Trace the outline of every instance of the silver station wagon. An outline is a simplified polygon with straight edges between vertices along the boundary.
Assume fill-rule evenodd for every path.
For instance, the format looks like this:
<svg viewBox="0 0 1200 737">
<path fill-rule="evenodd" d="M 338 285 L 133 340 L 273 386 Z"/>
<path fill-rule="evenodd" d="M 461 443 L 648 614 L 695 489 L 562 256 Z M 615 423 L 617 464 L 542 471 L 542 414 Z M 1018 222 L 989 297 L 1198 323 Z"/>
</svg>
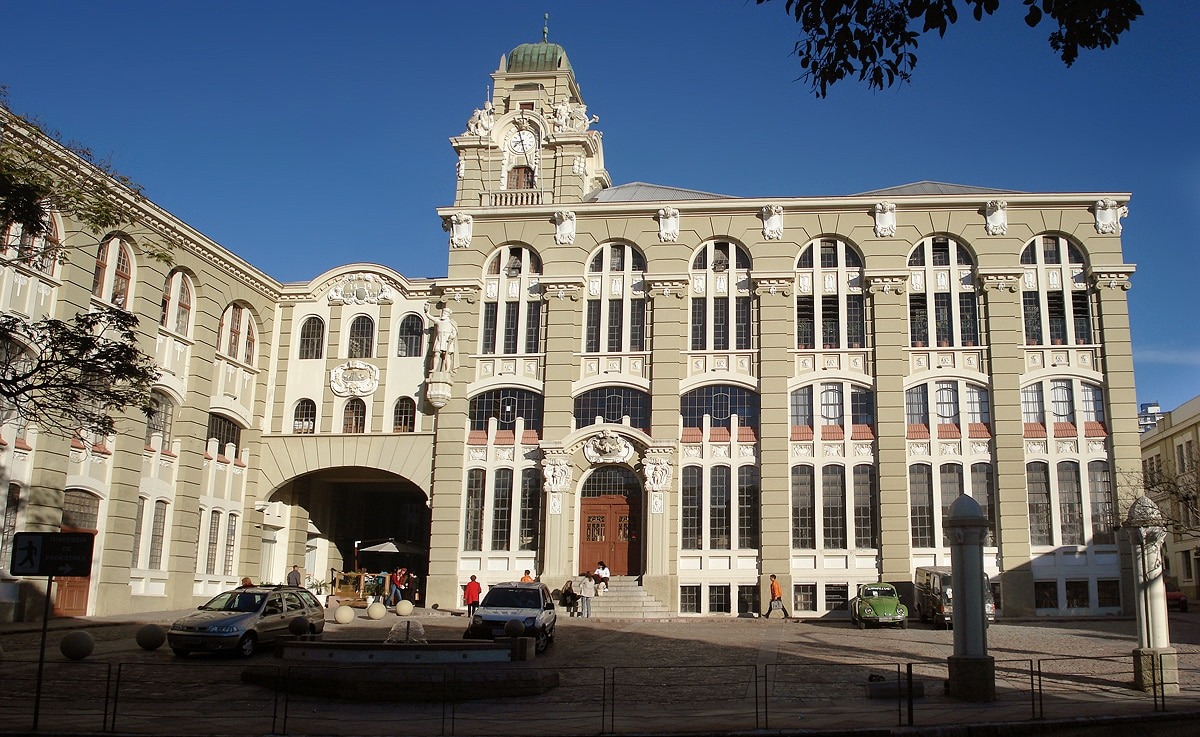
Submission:
<svg viewBox="0 0 1200 737">
<path fill-rule="evenodd" d="M 304 588 L 285 586 L 239 588 L 221 593 L 191 613 L 174 622 L 168 632 L 168 644 L 176 655 L 185 656 L 194 651 L 229 651 L 245 657 L 252 655 L 261 645 L 273 642 L 280 636 L 295 632 L 288 628 L 293 620 L 302 619 L 306 622 L 305 633 L 316 634 L 324 631 L 325 609 L 313 594 Z"/>
</svg>

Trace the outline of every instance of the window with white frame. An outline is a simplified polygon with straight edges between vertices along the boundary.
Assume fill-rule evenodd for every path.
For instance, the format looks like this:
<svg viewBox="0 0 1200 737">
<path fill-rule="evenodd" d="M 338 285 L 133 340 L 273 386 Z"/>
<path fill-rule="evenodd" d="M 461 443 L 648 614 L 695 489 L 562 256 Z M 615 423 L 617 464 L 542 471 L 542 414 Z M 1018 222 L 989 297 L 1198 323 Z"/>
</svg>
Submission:
<svg viewBox="0 0 1200 737">
<path fill-rule="evenodd" d="M 133 260 L 131 248 L 121 235 L 110 235 L 103 240 L 99 246 L 93 274 L 92 295 L 96 298 L 122 309 L 126 309 L 133 282 Z"/>
<path fill-rule="evenodd" d="M 1094 344 L 1092 321 L 1092 297 L 1086 280 L 1086 259 L 1080 247 L 1061 236 L 1041 235 L 1028 242 L 1020 258 L 1024 271 L 1022 283 L 1022 297 L 1026 342 L 1031 345 L 1060 344 Z"/>
<path fill-rule="evenodd" d="M 1113 492 L 1108 462 L 1101 460 L 1088 462 L 1088 477 L 1092 543 L 1098 545 L 1111 545 L 1116 543 L 1114 531 L 1118 523 L 1114 514 L 1114 505 Z"/>
<path fill-rule="evenodd" d="M 650 433 L 650 395 L 645 391 L 628 387 L 608 386 L 590 390 L 577 396 L 574 401 L 575 429 L 593 425 L 599 422 L 622 424 L 627 418 L 630 426 Z"/>
<path fill-rule="evenodd" d="M 943 530 L 942 544 L 948 548 L 952 543 L 950 533 L 944 526 L 951 505 L 965 490 L 964 486 L 963 467 L 957 463 L 941 464 L 938 470 L 938 483 L 940 490 L 940 506 L 938 519 L 934 521 L 935 527 Z"/>
<path fill-rule="evenodd" d="M 176 270 L 170 273 L 164 283 L 160 325 L 182 336 L 189 336 L 191 323 L 193 292 L 189 276 L 182 271 Z"/>
<path fill-rule="evenodd" d="M 1049 467 L 1046 462 L 1036 461 L 1027 464 L 1027 492 L 1031 545 L 1053 545 L 1053 532 Z"/>
<path fill-rule="evenodd" d="M 855 546 L 859 549 L 870 549 L 877 547 L 878 521 L 878 492 L 875 466 L 867 464 L 858 464 L 853 467 L 854 519 Z"/>
<path fill-rule="evenodd" d="M 366 404 L 361 398 L 353 397 L 347 400 L 343 410 L 343 425 L 342 432 L 348 434 L 360 434 L 366 432 Z"/>
<path fill-rule="evenodd" d="M 423 340 L 425 328 L 424 322 L 419 315 L 409 314 L 400 321 L 397 333 L 397 356 L 418 357 L 423 356 Z"/>
<path fill-rule="evenodd" d="M 809 464 L 795 465 L 791 470 L 791 514 L 792 548 L 797 549 L 816 549 L 816 532 L 817 528 L 816 515 L 815 468 Z"/>
<path fill-rule="evenodd" d="M 137 500 L 131 545 L 131 559 L 130 568 L 135 569 L 140 568 L 141 556 L 142 536 L 144 524 L 145 506 L 147 499 L 143 497 L 139 496 Z"/>
<path fill-rule="evenodd" d="M 232 453 L 235 456 L 240 445 L 240 436 L 241 428 L 237 423 L 227 417 L 210 412 L 206 438 L 217 440 L 217 451 L 219 455 L 225 455 L 227 446 L 231 444 L 234 446 Z"/>
<path fill-rule="evenodd" d="M 861 256 L 853 247 L 840 240 L 826 238 L 809 244 L 802 249 L 796 265 L 797 285 L 795 303 L 796 333 L 796 347 L 802 349 L 815 349 L 861 348 L 867 346 L 866 310 L 862 287 L 863 279 Z"/>
<path fill-rule="evenodd" d="M 223 312 L 219 326 L 217 350 L 221 354 L 252 367 L 256 365 L 257 328 L 252 313 L 239 304 L 231 303 Z"/>
<path fill-rule="evenodd" d="M 908 262 L 910 273 L 909 317 L 910 345 L 917 347 L 936 344 L 940 346 L 974 346 L 979 340 L 978 317 L 978 296 L 975 283 L 975 259 L 967 247 L 953 239 L 943 236 L 934 236 L 923 240 L 914 247 Z"/>
<path fill-rule="evenodd" d="M 1023 422 L 1027 425 L 1032 424 L 1045 424 L 1044 406 L 1042 388 L 1041 384 L 1032 384 L 1021 388 L 1021 401 Z"/>
<path fill-rule="evenodd" d="M 1079 464 L 1074 461 L 1062 461 L 1057 464 L 1059 513 L 1060 545 L 1085 545 L 1083 504 Z"/>
<path fill-rule="evenodd" d="M 512 246 L 499 249 L 486 264 L 484 277 L 485 282 L 479 350 L 484 355 L 536 354 L 544 351 L 544 317 L 546 306 L 537 283 L 542 272 L 541 260 L 533 250 L 525 247 Z"/>
<path fill-rule="evenodd" d="M 748 252 L 736 244 L 718 241 L 705 244 L 698 249 L 691 263 L 692 298 L 690 308 L 691 350 L 704 351 L 750 350 L 753 342 L 753 327 L 756 322 L 750 290 L 749 274 L 751 267 L 751 260 Z"/>
<path fill-rule="evenodd" d="M 317 413 L 316 403 L 311 399 L 303 398 L 297 401 L 293 414 L 293 424 L 292 431 L 296 434 L 314 434 L 316 425 Z"/>
<path fill-rule="evenodd" d="M 759 544 L 759 481 L 757 467 L 740 465 L 736 470 L 726 465 L 718 465 L 707 468 L 691 465 L 683 468 L 683 493 L 681 499 L 681 524 L 683 548 L 697 550 L 757 549 Z"/>
<path fill-rule="evenodd" d="M 162 559 L 166 536 L 166 525 L 168 509 L 168 501 L 159 499 L 154 502 L 154 511 L 151 523 L 151 534 L 147 568 L 153 570 L 163 570 Z"/>
<path fill-rule="evenodd" d="M 298 348 L 298 359 L 323 359 L 325 340 L 325 323 L 320 317 L 310 316 L 304 320 L 301 327 Z"/>
<path fill-rule="evenodd" d="M 517 388 L 500 388 L 484 392 L 470 399 L 468 407 L 468 417 L 471 431 L 487 431 L 490 421 L 495 419 L 498 431 L 515 431 L 518 418 L 523 420 L 524 430 L 541 432 L 543 419 L 543 396 L 539 393 Z"/>
<path fill-rule="evenodd" d="M 13 537 L 17 531 L 18 519 L 18 513 L 21 508 L 22 496 L 22 487 L 16 483 L 9 483 L 7 490 L 0 529 L 0 570 L 9 570 L 13 546 Z"/>
<path fill-rule="evenodd" d="M 353 319 L 350 325 L 347 349 L 347 358 L 371 358 L 374 354 L 374 334 L 375 328 L 374 321 L 369 316 L 359 315 Z"/>
<path fill-rule="evenodd" d="M 8 229 L 0 243 L 0 250 L 6 258 L 32 270 L 53 277 L 61 249 L 57 226 L 53 217 L 46 217 L 40 232 L 25 228 L 21 223 L 13 223 Z"/>
<path fill-rule="evenodd" d="M 407 397 L 400 397 L 395 403 L 393 415 L 393 433 L 409 433 L 415 431 L 416 419 L 416 405 L 414 399 Z"/>
<path fill-rule="evenodd" d="M 909 468 L 910 525 L 912 545 L 916 548 L 934 547 L 936 543 L 934 521 L 933 480 L 932 466 L 925 464 L 913 464 Z"/>
<path fill-rule="evenodd" d="M 960 421 L 959 414 L 959 398 L 958 385 L 954 382 L 942 381 L 936 383 L 936 409 L 939 425 L 959 425 Z"/>
<path fill-rule="evenodd" d="M 172 437 L 173 417 L 175 407 L 173 401 L 161 391 L 151 390 L 147 420 L 145 442 L 147 447 L 151 446 L 154 437 L 158 436 L 160 440 L 159 448 L 169 450 Z"/>
<path fill-rule="evenodd" d="M 993 545 L 996 528 L 995 475 L 991 463 L 976 463 L 971 465 L 971 476 L 970 495 L 979 504 L 981 511 L 988 520 L 989 532 L 984 544 Z"/>
<path fill-rule="evenodd" d="M 749 428 L 757 432 L 759 425 L 759 397 L 757 393 L 746 388 L 732 385 L 711 385 L 695 389 L 684 394 L 681 399 L 681 411 L 684 429 L 701 429 L 707 416 L 710 428 L 719 428 L 728 429 L 732 427 L 733 416 L 737 416 L 738 428 Z"/>
<path fill-rule="evenodd" d="M 645 296 L 644 273 L 646 269 L 645 256 L 633 245 L 616 243 L 603 246 L 593 255 L 588 267 L 588 299 L 585 310 L 584 353 L 613 352 L 640 352 L 646 350 L 647 326 L 647 304 Z"/>
<path fill-rule="evenodd" d="M 990 426 L 990 398 L 988 389 L 979 385 L 967 384 L 967 423 Z"/>
<path fill-rule="evenodd" d="M 1052 380 L 1050 384 L 1051 392 L 1051 407 L 1054 417 L 1054 421 L 1060 423 L 1069 423 L 1074 424 L 1075 420 L 1074 400 L 1071 380 Z"/>
</svg>

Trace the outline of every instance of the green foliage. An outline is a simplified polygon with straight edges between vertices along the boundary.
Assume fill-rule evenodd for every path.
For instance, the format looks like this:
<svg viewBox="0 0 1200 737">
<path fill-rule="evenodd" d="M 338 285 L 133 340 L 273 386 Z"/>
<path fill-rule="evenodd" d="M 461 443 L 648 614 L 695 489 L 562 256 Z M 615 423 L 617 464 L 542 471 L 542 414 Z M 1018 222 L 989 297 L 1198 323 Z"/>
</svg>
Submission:
<svg viewBox="0 0 1200 737">
<path fill-rule="evenodd" d="M 829 87 L 847 77 L 855 76 L 877 90 L 910 80 L 917 63 L 918 37 L 935 30 L 940 38 L 959 18 L 960 0 L 785 0 L 785 10 L 801 25 L 802 37 L 794 49 L 805 72 L 803 76 L 817 97 L 826 97 Z M 1026 8 L 1025 24 L 1036 28 L 1045 17 L 1058 25 L 1048 38 L 1050 46 L 1068 67 L 1077 59 L 1080 49 L 1105 49 L 1117 43 L 1120 37 L 1143 12 L 1138 0 L 1021 0 Z M 976 22 L 995 13 L 1001 0 L 961 0 L 961 5 L 970 9 Z M 760 5 L 771 0 L 755 0 Z"/>
<path fill-rule="evenodd" d="M 110 306 L 93 312 L 77 314 L 71 322 L 52 319 L 30 322 L 17 315 L 0 315 L 0 406 L 25 422 L 36 423 L 41 430 L 67 434 L 80 433 L 106 436 L 115 433 L 115 422 L 111 414 L 136 406 L 147 414 L 151 414 L 150 389 L 160 374 L 154 360 L 137 349 L 136 316 Z"/>
</svg>

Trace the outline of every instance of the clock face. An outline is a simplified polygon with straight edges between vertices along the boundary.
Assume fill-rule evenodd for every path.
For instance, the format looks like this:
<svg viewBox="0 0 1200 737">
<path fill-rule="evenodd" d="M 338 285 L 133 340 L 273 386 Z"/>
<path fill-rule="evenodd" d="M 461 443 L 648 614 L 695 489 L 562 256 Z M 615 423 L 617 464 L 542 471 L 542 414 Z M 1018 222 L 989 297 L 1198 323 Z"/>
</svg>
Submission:
<svg viewBox="0 0 1200 737">
<path fill-rule="evenodd" d="M 512 151 L 516 153 L 529 153 L 535 150 L 537 142 L 536 137 L 532 131 L 527 130 L 523 130 L 515 133 L 510 141 L 509 146 Z"/>
</svg>

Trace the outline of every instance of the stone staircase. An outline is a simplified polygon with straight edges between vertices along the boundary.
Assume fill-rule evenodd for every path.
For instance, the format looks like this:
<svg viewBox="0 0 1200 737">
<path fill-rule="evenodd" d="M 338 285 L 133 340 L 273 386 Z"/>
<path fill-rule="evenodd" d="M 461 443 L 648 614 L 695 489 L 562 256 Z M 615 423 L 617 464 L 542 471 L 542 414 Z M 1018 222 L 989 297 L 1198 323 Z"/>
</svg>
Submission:
<svg viewBox="0 0 1200 737">
<path fill-rule="evenodd" d="M 591 606 L 591 618 L 616 619 L 657 619 L 669 617 L 668 607 L 649 594 L 639 585 L 636 577 L 612 576 L 610 580 L 608 590 L 592 599 Z"/>
</svg>

